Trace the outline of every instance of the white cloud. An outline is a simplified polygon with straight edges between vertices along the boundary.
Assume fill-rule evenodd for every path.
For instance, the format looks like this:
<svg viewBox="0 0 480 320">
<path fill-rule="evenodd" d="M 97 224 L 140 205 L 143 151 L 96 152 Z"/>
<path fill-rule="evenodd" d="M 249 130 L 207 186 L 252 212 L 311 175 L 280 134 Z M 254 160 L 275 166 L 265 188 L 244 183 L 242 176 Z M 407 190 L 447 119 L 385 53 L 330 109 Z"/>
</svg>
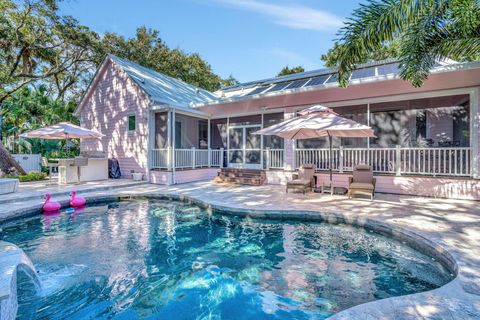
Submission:
<svg viewBox="0 0 480 320">
<path fill-rule="evenodd" d="M 268 50 L 267 53 L 278 58 L 284 63 L 288 64 L 290 66 L 302 65 L 305 64 L 305 60 L 303 57 L 296 53 L 285 49 L 277 48 L 273 48 L 275 49 Z"/>
<path fill-rule="evenodd" d="M 276 23 L 288 27 L 296 29 L 304 29 L 320 31 L 328 31 L 333 29 L 337 29 L 343 25 L 341 18 L 335 15 L 325 11 L 300 5 L 284 5 L 268 3 L 255 0 L 217 0 L 215 1 L 239 8 L 259 13 L 269 17 Z"/>
</svg>

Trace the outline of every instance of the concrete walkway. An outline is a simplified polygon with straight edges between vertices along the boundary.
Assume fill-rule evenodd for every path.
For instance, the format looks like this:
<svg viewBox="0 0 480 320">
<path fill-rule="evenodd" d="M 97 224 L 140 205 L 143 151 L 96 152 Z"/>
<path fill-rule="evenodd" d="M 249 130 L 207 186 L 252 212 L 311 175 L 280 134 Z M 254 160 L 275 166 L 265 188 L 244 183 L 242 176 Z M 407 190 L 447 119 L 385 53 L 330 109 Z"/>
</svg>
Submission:
<svg viewBox="0 0 480 320">
<path fill-rule="evenodd" d="M 315 211 L 326 219 L 340 217 L 348 222 L 367 225 L 373 221 L 410 234 L 417 241 L 431 242 L 439 248 L 446 249 L 454 260 L 458 268 L 458 276 L 445 286 L 428 292 L 376 301 L 357 306 L 337 314 L 331 319 L 480 319 L 480 203 L 466 200 L 452 200 L 381 194 L 377 195 L 374 201 L 356 199 L 350 200 L 343 196 L 335 196 L 315 194 L 285 194 L 284 187 L 270 185 L 257 187 L 216 185 L 209 182 L 201 182 L 178 185 L 171 187 L 146 184 L 123 188 L 99 190 L 86 193 L 87 198 L 139 195 L 167 195 L 184 196 L 217 206 L 248 210 L 253 214 L 259 210 L 284 210 L 283 217 L 310 216 L 297 211 Z M 32 205 L 18 202 L 14 211 L 10 207 L 10 214 L 6 215 L 7 205 L 0 203 L 0 219 L 24 213 L 31 209 Z M 59 200 L 65 200 L 67 196 L 59 196 Z"/>
<path fill-rule="evenodd" d="M 51 184 L 47 181 L 26 182 L 20 183 L 18 192 L 14 193 L 0 195 L 0 204 L 8 202 L 14 202 L 23 201 L 27 198 L 38 197 L 43 197 L 44 193 L 49 193 L 53 196 L 68 193 L 73 190 L 77 190 L 79 192 L 88 192 L 101 189 L 122 188 L 146 183 L 143 181 L 134 181 L 130 179 L 109 179 L 107 180 L 103 180 L 87 182 L 83 182 L 78 184 L 58 185 L 56 182 Z"/>
</svg>

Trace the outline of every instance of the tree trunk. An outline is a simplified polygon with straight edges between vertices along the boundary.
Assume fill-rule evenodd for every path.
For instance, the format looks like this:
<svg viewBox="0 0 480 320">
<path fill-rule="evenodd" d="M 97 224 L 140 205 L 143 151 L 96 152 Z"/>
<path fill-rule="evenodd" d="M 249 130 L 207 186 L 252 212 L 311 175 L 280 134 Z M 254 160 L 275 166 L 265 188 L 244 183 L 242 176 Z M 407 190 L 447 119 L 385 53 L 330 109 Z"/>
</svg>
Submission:
<svg viewBox="0 0 480 320">
<path fill-rule="evenodd" d="M 0 177 L 4 174 L 23 175 L 27 173 L 23 170 L 23 169 L 13 158 L 0 141 Z"/>
</svg>

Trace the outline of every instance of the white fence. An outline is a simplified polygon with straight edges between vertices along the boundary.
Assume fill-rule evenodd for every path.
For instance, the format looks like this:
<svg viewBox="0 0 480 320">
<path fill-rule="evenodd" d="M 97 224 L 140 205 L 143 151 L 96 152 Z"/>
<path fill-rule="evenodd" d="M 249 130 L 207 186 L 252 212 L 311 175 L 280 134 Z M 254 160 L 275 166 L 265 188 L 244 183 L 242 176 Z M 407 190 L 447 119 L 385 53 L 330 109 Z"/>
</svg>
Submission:
<svg viewBox="0 0 480 320">
<path fill-rule="evenodd" d="M 332 169 L 337 172 L 352 171 L 356 164 L 369 164 L 375 172 L 380 173 L 401 175 L 403 174 L 437 176 L 471 176 L 472 148 L 412 148 L 398 146 L 394 148 L 332 148 Z M 152 168 L 165 169 L 172 169 L 174 160 L 176 168 L 181 169 L 211 167 L 223 167 L 224 149 L 178 149 L 166 148 L 151 150 Z M 294 160 L 297 168 L 302 164 L 315 164 L 317 170 L 329 170 L 329 149 L 296 149 Z M 264 169 L 283 169 L 285 165 L 285 151 L 281 149 L 267 149 L 263 153 Z"/>
<path fill-rule="evenodd" d="M 284 167 L 284 149 L 271 149 L 267 148 L 264 155 L 265 167 L 267 170 L 270 169 L 283 169 Z"/>
<path fill-rule="evenodd" d="M 338 148 L 332 149 L 332 169 L 339 172 L 348 171 L 352 171 L 354 166 L 358 164 L 367 164 L 371 166 L 375 172 L 381 173 L 423 175 L 438 176 L 436 175 L 453 176 L 471 176 L 472 172 L 471 169 L 472 153 L 471 148 L 414 148 L 397 146 L 396 148 L 354 148 L 350 149 Z M 315 164 L 317 170 L 329 170 L 329 149 L 297 149 L 295 152 L 295 163 L 297 168 L 302 164 Z"/>
<path fill-rule="evenodd" d="M 194 148 L 188 149 L 179 149 L 166 148 L 162 149 L 155 149 L 151 150 L 151 155 L 152 162 L 151 167 L 157 169 L 171 169 L 174 161 L 175 163 L 175 168 L 181 169 L 192 168 L 215 167 L 219 167 L 223 166 L 223 149 L 216 150 L 198 149 Z"/>
<path fill-rule="evenodd" d="M 37 171 L 41 171 L 41 155 L 39 154 L 12 154 L 13 157 L 20 165 L 26 172 Z"/>
</svg>

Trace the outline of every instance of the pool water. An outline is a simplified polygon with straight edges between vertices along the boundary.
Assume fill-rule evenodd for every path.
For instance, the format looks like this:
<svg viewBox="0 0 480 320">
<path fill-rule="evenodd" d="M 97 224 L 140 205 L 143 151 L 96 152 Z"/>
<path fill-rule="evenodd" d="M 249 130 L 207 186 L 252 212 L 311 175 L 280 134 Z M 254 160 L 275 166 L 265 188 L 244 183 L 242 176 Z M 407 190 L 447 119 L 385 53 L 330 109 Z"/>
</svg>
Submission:
<svg viewBox="0 0 480 320">
<path fill-rule="evenodd" d="M 439 263 L 399 242 L 366 230 L 344 225 L 333 225 L 325 223 L 257 220 L 209 214 L 202 208 L 174 201 L 158 200 L 136 200 L 90 206 L 77 214 L 41 215 L 3 225 L 2 239 L 17 244 L 27 253 L 36 267 L 42 286 L 36 296 L 26 280 L 19 278 L 19 319 L 313 319 L 323 319 L 346 308 L 373 300 L 434 289 L 448 282 L 453 277 Z"/>
</svg>

